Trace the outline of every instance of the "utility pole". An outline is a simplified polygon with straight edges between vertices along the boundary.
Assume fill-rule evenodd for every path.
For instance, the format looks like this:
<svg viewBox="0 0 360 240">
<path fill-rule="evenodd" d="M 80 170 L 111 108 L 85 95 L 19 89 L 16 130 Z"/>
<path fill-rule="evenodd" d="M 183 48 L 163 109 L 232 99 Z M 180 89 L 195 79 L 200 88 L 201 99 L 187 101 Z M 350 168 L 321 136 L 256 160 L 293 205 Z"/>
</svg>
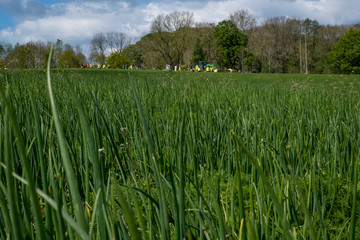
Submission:
<svg viewBox="0 0 360 240">
<path fill-rule="evenodd" d="M 269 47 L 268 56 L 268 63 L 269 67 L 268 68 L 268 72 L 271 73 L 270 68 L 271 62 L 270 53 L 270 49 Z"/>
<path fill-rule="evenodd" d="M 300 45 L 299 49 L 300 63 L 300 74 L 302 74 L 302 36 L 301 38 L 302 34 L 302 28 L 300 25 Z"/>
<path fill-rule="evenodd" d="M 306 26 L 305 27 L 305 69 L 306 67 L 305 72 L 305 74 L 308 74 L 308 64 L 307 49 L 307 30 L 308 30 Z"/>
</svg>

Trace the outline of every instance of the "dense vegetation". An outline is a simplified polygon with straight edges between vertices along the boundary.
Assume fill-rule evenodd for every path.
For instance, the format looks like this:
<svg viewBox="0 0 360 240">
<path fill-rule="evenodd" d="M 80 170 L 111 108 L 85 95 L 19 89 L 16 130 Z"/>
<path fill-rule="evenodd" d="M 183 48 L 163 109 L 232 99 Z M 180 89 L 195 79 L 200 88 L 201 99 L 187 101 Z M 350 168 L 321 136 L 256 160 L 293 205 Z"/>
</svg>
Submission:
<svg viewBox="0 0 360 240">
<path fill-rule="evenodd" d="M 79 46 L 73 47 L 57 39 L 52 67 L 79 67 L 83 64 L 93 63 L 91 64 L 109 65 L 113 68 L 124 68 L 124 66 L 134 65 L 147 69 L 164 69 L 166 64 L 181 66 L 183 70 L 191 66 L 194 67 L 200 61 L 214 64 L 220 69 L 231 68 L 245 72 L 280 73 L 359 73 L 360 61 L 356 55 L 359 51 L 358 37 L 360 29 L 360 24 L 335 26 L 329 25 L 321 25 L 314 19 L 299 19 L 291 17 L 277 17 L 261 20 L 255 18 L 246 10 L 239 10 L 229 14 L 229 18 L 217 23 L 195 23 L 193 13 L 176 11 L 166 15 L 158 15 L 152 21 L 149 31 L 138 39 L 131 39 L 126 33 L 118 32 L 96 33 L 89 43 L 90 47 L 87 59 Z M 8 68 L 45 68 L 51 44 L 38 41 L 12 45 L 0 42 L 0 69 L 4 66 Z M 355 34 L 353 38 L 348 37 L 351 33 Z M 336 46 L 342 42 L 342 46 Z M 113 29 L 117 31 L 122 29 Z"/>
<path fill-rule="evenodd" d="M 329 59 L 337 73 L 351 73 L 360 74 L 360 31 L 355 31 L 351 28 L 340 40 L 334 47 L 332 52 L 329 55 Z"/>
<path fill-rule="evenodd" d="M 110 70 L 89 70 L 51 71 L 51 82 L 47 82 L 46 72 L 42 70 L 1 71 L 0 154 L 0 239 L 7 239 L 91 239 L 185 239 L 358 239 L 360 235 L 358 182 L 360 122 L 359 116 L 360 80 L 357 75 L 288 75 L 204 73 Z"/>
</svg>

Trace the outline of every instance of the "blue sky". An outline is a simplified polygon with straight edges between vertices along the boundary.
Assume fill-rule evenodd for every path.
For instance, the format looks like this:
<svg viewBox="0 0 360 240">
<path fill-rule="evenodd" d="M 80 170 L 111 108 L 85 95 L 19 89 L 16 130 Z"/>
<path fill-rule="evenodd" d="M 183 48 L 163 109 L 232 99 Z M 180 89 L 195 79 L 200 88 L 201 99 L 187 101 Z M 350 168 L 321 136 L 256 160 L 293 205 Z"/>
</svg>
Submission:
<svg viewBox="0 0 360 240">
<path fill-rule="evenodd" d="M 93 35 L 100 32 L 123 32 L 135 40 L 148 32 L 152 20 L 159 14 L 167 14 L 176 10 L 193 12 L 196 22 L 210 22 L 215 23 L 228 18 L 230 13 L 238 10 L 247 9 L 251 15 L 260 21 L 270 17 L 288 16 L 303 19 L 307 18 L 315 19 L 321 24 L 351 24 L 360 23 L 360 7 L 359 0 L 227 0 L 171 0 L 160 0 L 154 1 L 146 0 L 31 0 L 0 0 L 0 43 L 7 43 L 14 44 L 40 40 L 44 42 L 60 39 L 74 46 L 79 45 L 86 52 Z"/>
</svg>

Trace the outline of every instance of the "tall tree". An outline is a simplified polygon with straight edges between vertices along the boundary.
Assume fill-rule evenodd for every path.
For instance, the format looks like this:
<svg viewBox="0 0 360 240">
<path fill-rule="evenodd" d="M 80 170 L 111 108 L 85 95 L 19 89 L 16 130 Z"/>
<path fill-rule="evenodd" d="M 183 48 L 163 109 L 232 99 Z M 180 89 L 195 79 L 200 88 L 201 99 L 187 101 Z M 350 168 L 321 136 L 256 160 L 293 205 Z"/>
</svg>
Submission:
<svg viewBox="0 0 360 240">
<path fill-rule="evenodd" d="M 13 51 L 15 57 L 16 67 L 22 69 L 26 69 L 32 67 L 31 65 L 30 67 L 30 55 L 29 48 L 25 47 L 27 46 L 25 45 L 16 44 L 13 50 Z"/>
<path fill-rule="evenodd" d="M 5 66 L 5 62 L 4 60 L 6 53 L 5 49 L 1 43 L 0 45 L 0 68 Z"/>
<path fill-rule="evenodd" d="M 186 50 L 189 46 L 190 39 L 189 38 L 190 27 L 192 27 L 194 23 L 193 13 L 189 12 L 183 12 L 175 11 L 165 16 L 163 15 L 159 15 L 152 21 L 151 28 L 151 40 L 149 46 L 153 51 L 159 52 L 162 56 L 165 62 L 170 64 L 177 65 L 181 63 L 183 57 Z"/>
<path fill-rule="evenodd" d="M 199 61 L 201 61 L 205 60 L 205 52 L 204 52 L 202 44 L 199 38 L 196 38 L 194 44 L 192 52 L 192 61 L 193 66 L 197 65 Z"/>
<path fill-rule="evenodd" d="M 233 22 L 228 20 L 224 20 L 218 24 L 215 28 L 214 33 L 216 40 L 216 44 L 219 52 L 223 59 L 224 67 L 229 67 L 236 68 L 239 59 L 239 55 L 241 50 L 247 43 L 247 37 L 239 31 Z"/>
<path fill-rule="evenodd" d="M 222 62 L 222 58 L 217 54 L 216 49 L 216 43 L 214 35 L 215 24 L 211 23 L 197 23 L 195 24 L 195 28 L 193 31 L 193 35 L 192 39 L 196 39 L 197 37 L 199 38 L 203 48 L 205 56 L 205 61 L 209 63 L 214 63 L 219 64 Z"/>
<path fill-rule="evenodd" d="M 127 57 L 130 60 L 131 64 L 140 65 L 144 66 L 145 68 L 152 69 L 163 69 L 166 63 L 159 51 L 155 51 L 153 48 L 152 40 L 154 39 L 152 34 L 151 33 L 142 37 L 139 41 L 134 44 L 129 45 L 124 49 L 124 53 Z"/>
<path fill-rule="evenodd" d="M 0 58 L 4 58 L 3 57 L 5 54 L 5 50 L 3 46 L 2 45 L 1 43 L 0 46 Z"/>
<path fill-rule="evenodd" d="M 248 30 L 250 30 L 256 27 L 256 18 L 252 17 L 247 9 L 242 9 L 244 10 L 239 10 L 234 12 L 230 14 L 230 21 L 232 21 L 236 26 L 239 30 L 244 32 Z"/>
<path fill-rule="evenodd" d="M 119 32 L 109 32 L 107 33 L 106 33 L 108 44 L 109 47 L 111 52 L 114 53 L 112 52 L 122 53 L 125 47 L 130 44 L 130 39 L 125 33 Z"/>
<path fill-rule="evenodd" d="M 360 30 L 355 30 L 351 28 L 340 40 L 334 47 L 332 51 L 330 52 L 329 57 L 329 61 L 333 66 L 334 70 L 338 73 L 346 73 L 348 74 L 353 73 L 360 74 Z"/>
<path fill-rule="evenodd" d="M 290 66 L 294 60 L 294 58 L 298 59 L 298 49 L 297 45 L 299 40 L 299 20 L 293 18 L 281 17 L 266 19 L 261 26 L 256 27 L 250 37 L 249 42 L 249 48 L 256 58 L 261 61 L 262 71 L 269 72 L 285 72 L 292 71 Z M 298 72 L 298 64 L 297 62 L 296 72 Z"/>
<path fill-rule="evenodd" d="M 106 57 L 105 52 L 108 46 L 108 39 L 107 39 L 105 34 L 103 33 L 98 33 L 94 35 L 91 41 L 91 47 L 90 45 L 91 50 L 90 57 L 91 60 L 98 63 L 102 65 L 105 64 L 106 60 Z"/>
<path fill-rule="evenodd" d="M 80 62 L 79 59 L 75 53 L 72 49 L 68 49 L 64 51 L 63 52 L 59 59 L 58 64 L 59 62 L 58 67 L 68 67 L 75 68 L 80 66 Z"/>
<path fill-rule="evenodd" d="M 144 62 L 144 56 L 145 52 L 143 47 L 141 43 L 137 43 L 135 44 L 134 44 L 126 46 L 123 52 L 128 60 L 130 61 L 130 64 L 133 64 L 137 66 L 141 66 Z M 153 55 L 152 53 L 151 55 Z"/>
<path fill-rule="evenodd" d="M 231 21 L 235 24 L 238 29 L 248 37 L 251 35 L 252 31 L 256 26 L 256 18 L 252 17 L 248 10 L 246 9 L 242 9 L 244 10 L 239 10 L 234 12 L 230 14 L 230 21 Z M 241 69 L 242 73 L 244 70 L 244 63 L 247 62 L 246 66 L 247 65 L 253 65 L 252 63 L 253 59 L 253 55 L 251 54 L 248 56 L 245 48 L 242 48 L 240 55 Z"/>
<path fill-rule="evenodd" d="M 304 37 L 304 45 L 305 65 L 305 73 L 307 74 L 309 71 L 309 60 L 311 59 L 309 55 L 309 43 L 311 43 L 310 53 L 314 53 L 315 46 L 317 43 L 317 31 L 319 27 L 319 23 L 315 20 L 311 20 L 308 18 L 303 21 L 302 20 L 301 27 L 302 31 L 301 32 Z"/>
<path fill-rule="evenodd" d="M 63 52 L 63 46 L 64 44 L 62 40 L 58 39 L 57 40 L 54 46 L 53 60 L 52 65 L 53 63 L 52 67 L 57 67 L 58 63 L 58 61 Z"/>
<path fill-rule="evenodd" d="M 81 47 L 78 44 L 75 48 L 75 54 L 79 60 L 80 64 L 85 64 L 87 61 L 88 63 L 87 58 L 82 51 Z"/>
<path fill-rule="evenodd" d="M 111 68 L 123 68 L 123 67 L 125 64 L 130 65 L 130 62 L 126 57 L 124 53 L 112 52 L 107 59 L 107 65 L 111 66 Z"/>
<path fill-rule="evenodd" d="M 317 31 L 317 43 L 314 48 L 311 52 L 311 58 L 310 69 L 311 73 L 330 73 L 332 69 L 330 68 L 327 57 L 330 52 L 332 51 L 333 47 L 337 44 L 341 37 L 343 37 L 349 29 L 351 27 L 347 25 L 340 25 L 336 26 L 332 25 L 320 25 Z"/>
</svg>

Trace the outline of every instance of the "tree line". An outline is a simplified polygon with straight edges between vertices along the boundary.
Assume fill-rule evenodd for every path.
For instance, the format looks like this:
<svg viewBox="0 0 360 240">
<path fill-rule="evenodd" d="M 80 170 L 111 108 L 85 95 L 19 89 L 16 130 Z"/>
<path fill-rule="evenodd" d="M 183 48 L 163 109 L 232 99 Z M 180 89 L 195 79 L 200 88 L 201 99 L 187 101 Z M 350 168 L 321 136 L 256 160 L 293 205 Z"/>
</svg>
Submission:
<svg viewBox="0 0 360 240">
<path fill-rule="evenodd" d="M 215 64 L 219 69 L 231 68 L 246 72 L 283 73 L 360 73 L 360 25 L 321 25 L 316 20 L 285 17 L 275 17 L 260 21 L 252 16 L 247 10 L 240 10 L 229 14 L 229 18 L 217 23 L 196 23 L 193 13 L 175 11 L 169 14 L 156 16 L 152 21 L 149 33 L 143 36 L 136 42 L 131 39 L 124 33 L 118 32 L 98 33 L 94 35 L 90 43 L 90 53 L 87 59 L 79 47 L 73 47 L 58 40 L 55 44 L 53 67 L 78 67 L 83 63 L 89 62 L 95 64 L 108 65 L 114 68 L 122 68 L 126 65 L 135 65 L 147 69 L 164 69 L 166 64 L 174 65 L 185 67 L 195 66 L 199 61 Z M 50 43 L 45 44 L 40 41 L 19 45 L 0 45 L 0 66 L 7 66 L 13 68 L 37 68 L 44 67 L 49 53 Z"/>
<path fill-rule="evenodd" d="M 27 69 L 36 68 L 46 68 L 52 42 L 45 43 L 41 41 L 37 41 L 35 42 L 31 41 L 25 44 L 17 44 L 13 46 L 10 44 L 0 44 L 0 67 L 15 68 Z M 54 51 L 53 56 L 52 67 L 69 67 L 73 68 L 80 67 L 81 63 L 86 63 L 87 59 L 79 46 L 74 47 L 69 44 L 64 43 L 62 40 L 58 39 L 54 44 Z"/>
</svg>

